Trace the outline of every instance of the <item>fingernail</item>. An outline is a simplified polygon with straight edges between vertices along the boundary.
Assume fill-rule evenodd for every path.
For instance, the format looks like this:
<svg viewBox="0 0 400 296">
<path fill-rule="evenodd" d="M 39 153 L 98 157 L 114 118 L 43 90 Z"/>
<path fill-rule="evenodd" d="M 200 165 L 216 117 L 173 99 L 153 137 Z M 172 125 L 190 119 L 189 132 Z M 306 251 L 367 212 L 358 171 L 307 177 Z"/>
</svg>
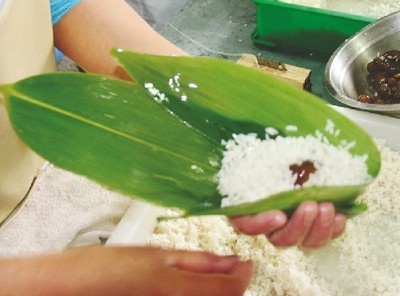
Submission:
<svg viewBox="0 0 400 296">
<path fill-rule="evenodd" d="M 240 259 L 239 258 L 237 255 L 227 255 L 229 256 L 224 256 L 218 257 L 218 260 L 214 263 L 219 267 L 230 268 L 236 266 L 238 263 Z"/>
<path fill-rule="evenodd" d="M 318 214 L 318 205 L 313 203 L 309 203 L 304 209 L 303 223 L 305 226 L 309 226 L 313 223 L 315 219 Z"/>
<path fill-rule="evenodd" d="M 334 214 L 335 214 L 334 210 L 333 205 L 327 204 L 321 204 L 320 207 L 320 213 L 319 213 L 321 217 L 321 226 L 326 227 L 331 226 L 334 220 Z"/>
<path fill-rule="evenodd" d="M 346 219 L 345 217 L 340 215 L 336 215 L 334 221 L 335 221 L 334 226 L 334 235 L 339 235 L 343 233 L 341 232 L 344 232 L 346 225 Z"/>
<path fill-rule="evenodd" d="M 285 215 L 277 215 L 272 222 L 272 226 L 277 227 L 283 226 L 286 223 L 287 219 Z"/>
</svg>

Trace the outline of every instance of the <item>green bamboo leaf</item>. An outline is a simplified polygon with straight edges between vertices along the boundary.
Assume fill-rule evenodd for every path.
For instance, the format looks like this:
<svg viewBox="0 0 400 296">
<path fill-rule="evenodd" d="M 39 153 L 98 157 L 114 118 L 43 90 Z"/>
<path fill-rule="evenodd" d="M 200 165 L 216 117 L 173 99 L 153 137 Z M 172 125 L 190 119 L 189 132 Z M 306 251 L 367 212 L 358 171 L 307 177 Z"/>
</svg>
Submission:
<svg viewBox="0 0 400 296">
<path fill-rule="evenodd" d="M 151 100 L 147 94 L 133 84 L 105 77 L 75 73 L 56 73 L 33 77 L 11 85 L 0 87 L 6 98 L 5 104 L 13 127 L 22 140 L 36 152 L 58 166 L 93 179 L 117 191 L 163 205 L 186 209 L 202 203 L 218 203 L 214 177 L 219 168 L 210 164 L 210 160 L 219 159 L 222 149 L 194 131 L 175 117 L 170 116 L 165 110 Z"/>
<path fill-rule="evenodd" d="M 254 203 L 220 209 L 221 196 L 217 193 L 215 176 L 219 169 L 223 148 L 220 140 L 231 138 L 234 133 L 256 133 L 261 136 L 267 127 L 275 127 L 283 135 L 297 136 L 313 134 L 318 130 L 334 145 L 353 141 L 357 144 L 349 151 L 354 154 L 369 156 L 367 161 L 369 173 L 374 177 L 378 174 L 380 166 L 379 152 L 371 138 L 361 129 L 348 119 L 332 109 L 316 97 L 262 73 L 224 60 L 202 57 L 172 57 L 145 55 L 114 49 L 113 54 L 135 81 L 131 83 L 94 75 L 73 73 L 58 73 L 32 77 L 14 84 L 0 86 L 11 121 L 17 133 L 33 150 L 58 166 L 88 177 L 125 194 L 165 206 L 181 208 L 187 215 L 214 214 L 239 215 L 259 212 L 271 209 L 281 209 L 290 212 L 303 200 L 330 200 L 346 212 L 354 212 L 361 207 L 354 204 L 354 200 L 367 184 L 358 186 L 316 187 L 281 193 Z M 328 119 L 332 122 L 339 135 L 324 131 Z M 289 125 L 295 125 L 299 130 L 289 132 L 284 129 Z"/>
<path fill-rule="evenodd" d="M 266 199 L 250 203 L 245 203 L 234 206 L 215 209 L 193 208 L 186 213 L 187 216 L 194 215 L 208 215 L 221 214 L 229 216 L 237 215 L 254 214 L 265 211 L 277 209 L 283 209 L 286 213 L 291 214 L 301 202 L 306 201 L 311 199 L 318 202 L 325 201 L 333 202 L 336 206 L 337 210 L 351 216 L 352 215 L 361 212 L 366 209 L 363 204 L 354 204 L 354 198 L 364 191 L 365 186 L 327 186 L 325 187 L 318 187 L 302 188 L 295 191 L 288 191 L 272 195 Z"/>
</svg>

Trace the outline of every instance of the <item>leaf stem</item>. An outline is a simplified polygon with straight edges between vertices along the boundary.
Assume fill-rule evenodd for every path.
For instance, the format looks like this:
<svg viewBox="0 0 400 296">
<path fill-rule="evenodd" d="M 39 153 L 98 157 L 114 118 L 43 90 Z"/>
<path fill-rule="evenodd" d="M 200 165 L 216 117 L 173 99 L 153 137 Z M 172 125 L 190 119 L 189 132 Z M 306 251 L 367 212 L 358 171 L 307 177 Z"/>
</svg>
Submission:
<svg viewBox="0 0 400 296">
<path fill-rule="evenodd" d="M 7 91 L 9 87 L 9 84 L 0 84 L 0 105 L 3 105 L 5 108 L 6 103 L 6 99 L 8 91 Z"/>
</svg>

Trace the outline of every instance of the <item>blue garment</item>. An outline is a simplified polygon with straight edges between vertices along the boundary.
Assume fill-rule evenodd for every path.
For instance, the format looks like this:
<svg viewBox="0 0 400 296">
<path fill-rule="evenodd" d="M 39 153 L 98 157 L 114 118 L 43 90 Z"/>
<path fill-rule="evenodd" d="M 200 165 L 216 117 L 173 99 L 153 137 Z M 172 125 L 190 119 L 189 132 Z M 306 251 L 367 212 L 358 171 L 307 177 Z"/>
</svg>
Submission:
<svg viewBox="0 0 400 296">
<path fill-rule="evenodd" d="M 50 0 L 51 10 L 52 20 L 53 26 L 71 9 L 77 4 L 81 1 L 79 0 Z"/>
<path fill-rule="evenodd" d="M 81 1 L 79 0 L 50 0 L 51 11 L 52 21 L 53 26 L 60 20 L 61 20 L 64 15 L 77 4 Z M 63 53 L 56 48 L 55 49 L 55 54 L 56 62 L 59 62 L 63 57 Z"/>
</svg>

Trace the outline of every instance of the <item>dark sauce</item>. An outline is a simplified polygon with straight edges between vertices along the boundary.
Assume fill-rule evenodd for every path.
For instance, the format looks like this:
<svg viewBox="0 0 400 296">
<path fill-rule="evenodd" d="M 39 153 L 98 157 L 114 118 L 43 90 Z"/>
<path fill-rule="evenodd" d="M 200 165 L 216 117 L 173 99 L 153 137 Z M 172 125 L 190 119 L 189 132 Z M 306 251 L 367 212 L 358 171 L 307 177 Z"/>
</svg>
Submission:
<svg viewBox="0 0 400 296">
<path fill-rule="evenodd" d="M 400 50 L 391 50 L 386 52 L 381 56 L 375 58 L 367 64 L 368 77 L 367 78 L 370 84 L 376 92 L 376 95 L 360 94 L 357 100 L 364 103 L 379 104 L 395 104 L 400 103 Z"/>
<path fill-rule="evenodd" d="M 296 178 L 295 185 L 298 185 L 302 186 L 309 179 L 310 175 L 316 171 L 316 169 L 313 163 L 313 162 L 307 160 L 307 161 L 302 162 L 299 166 L 298 164 L 293 164 L 289 167 L 293 174 L 297 176 Z"/>
</svg>

